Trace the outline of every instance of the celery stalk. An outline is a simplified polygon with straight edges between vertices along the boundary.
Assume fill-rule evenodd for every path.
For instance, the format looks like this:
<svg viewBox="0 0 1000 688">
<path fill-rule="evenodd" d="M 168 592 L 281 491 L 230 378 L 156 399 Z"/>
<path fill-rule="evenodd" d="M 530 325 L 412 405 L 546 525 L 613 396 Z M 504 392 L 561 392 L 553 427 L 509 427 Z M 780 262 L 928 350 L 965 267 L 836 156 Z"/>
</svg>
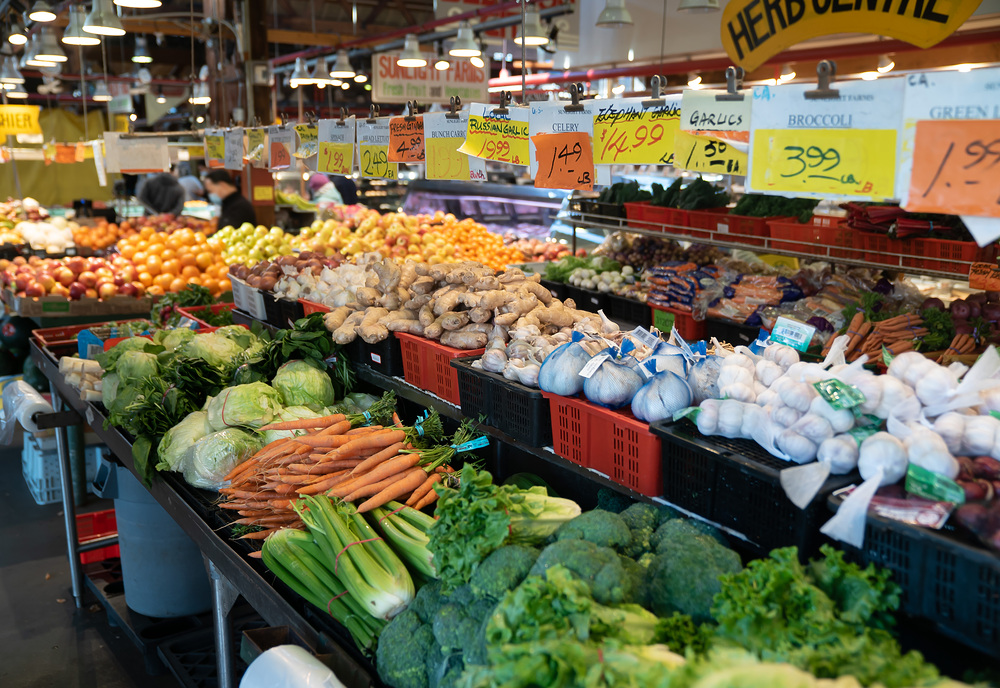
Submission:
<svg viewBox="0 0 1000 688">
<path fill-rule="evenodd" d="M 423 521 L 412 514 L 424 517 L 433 523 L 433 519 L 410 507 L 406 507 L 396 502 L 391 502 L 385 506 L 375 508 L 370 512 L 374 525 L 406 563 L 415 570 L 429 578 L 436 578 L 436 572 L 433 566 L 433 556 L 427 547 L 429 540 L 426 530 L 429 525 L 422 527 L 414 523 Z"/>
</svg>

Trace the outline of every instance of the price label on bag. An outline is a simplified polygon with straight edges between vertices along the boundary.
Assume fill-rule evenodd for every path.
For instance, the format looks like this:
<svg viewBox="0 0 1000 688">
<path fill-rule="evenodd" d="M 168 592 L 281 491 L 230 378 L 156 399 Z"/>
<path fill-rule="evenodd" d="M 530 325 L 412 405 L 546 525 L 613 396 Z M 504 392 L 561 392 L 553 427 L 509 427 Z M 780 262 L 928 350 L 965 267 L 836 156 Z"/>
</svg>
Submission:
<svg viewBox="0 0 1000 688">
<path fill-rule="evenodd" d="M 390 138 L 388 146 L 388 162 L 421 164 L 425 162 L 424 124 L 423 115 L 417 115 L 413 117 L 397 117 L 389 119 L 389 126 Z"/>
<path fill-rule="evenodd" d="M 588 361 L 579 373 L 580 376 L 589 379 L 595 373 L 602 363 L 610 358 L 610 354 L 599 354 Z"/>
<path fill-rule="evenodd" d="M 789 346 L 803 352 L 807 350 L 816 331 L 816 327 L 783 317 L 777 318 L 770 334 L 771 341 Z"/>
<path fill-rule="evenodd" d="M 535 188 L 548 188 L 582 190 L 592 190 L 594 183 L 594 172 L 593 155 L 590 135 L 579 132 L 540 134 L 532 137 L 538 162 L 538 171 L 535 180 Z"/>
<path fill-rule="evenodd" d="M 664 97 L 662 104 L 646 107 L 641 98 L 634 98 L 598 101 L 598 111 L 593 120 L 594 163 L 600 165 L 623 164 L 649 164 L 664 165 L 673 163 L 675 136 L 680 126 L 681 94 Z"/>
<path fill-rule="evenodd" d="M 749 190 L 762 193 L 791 194 L 817 198 L 886 200 L 894 197 L 897 143 L 902 114 L 901 104 L 903 84 L 901 79 L 888 79 L 877 82 L 838 82 L 839 98 L 813 99 L 805 97 L 807 92 L 816 88 L 810 84 L 754 87 L 748 179 Z"/>
<path fill-rule="evenodd" d="M 494 105 L 473 103 L 470 107 L 470 112 L 465 140 L 460 148 L 461 152 L 479 158 L 517 165 L 527 165 L 529 161 L 529 108 L 509 106 L 506 113 L 497 112 Z"/>
<path fill-rule="evenodd" d="M 463 144 L 468 124 L 468 112 L 459 112 L 457 118 L 448 118 L 445 113 L 424 114 L 424 127 L 426 158 L 426 178 L 432 180 L 487 181 L 485 160 L 469 156 L 459 150 Z"/>
</svg>

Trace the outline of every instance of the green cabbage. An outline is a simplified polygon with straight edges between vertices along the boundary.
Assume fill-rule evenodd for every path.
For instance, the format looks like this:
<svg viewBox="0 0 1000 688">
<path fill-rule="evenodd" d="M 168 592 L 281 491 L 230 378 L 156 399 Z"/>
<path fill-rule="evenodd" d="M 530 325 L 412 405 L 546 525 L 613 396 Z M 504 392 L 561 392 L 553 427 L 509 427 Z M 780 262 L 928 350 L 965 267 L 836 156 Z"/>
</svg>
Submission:
<svg viewBox="0 0 1000 688">
<path fill-rule="evenodd" d="M 207 413 L 203 411 L 194 411 L 186 416 L 182 421 L 165 433 L 158 446 L 157 452 L 159 460 L 156 466 L 157 470 L 177 470 L 182 458 L 188 449 L 196 442 L 214 431 L 207 419 Z"/>
<path fill-rule="evenodd" d="M 246 426 L 256 428 L 273 422 L 282 407 L 280 392 L 265 383 L 257 382 L 225 388 L 207 404 L 208 419 L 213 428 L 219 430 L 228 427 Z"/>
<path fill-rule="evenodd" d="M 124 339 L 109 350 L 94 357 L 105 371 L 115 371 L 118 360 L 125 354 L 132 351 L 156 353 L 162 350 L 153 341 L 146 337 L 134 336 L 128 339 Z"/>
<path fill-rule="evenodd" d="M 177 328 L 168 330 L 162 330 L 156 333 L 155 338 L 167 351 L 173 351 L 193 339 L 195 335 L 195 331 L 189 328 Z"/>
<path fill-rule="evenodd" d="M 286 406 L 307 406 L 312 409 L 327 407 L 335 402 L 335 393 L 331 379 L 327 372 L 304 360 L 293 360 L 281 366 L 272 381 L 272 385 L 279 390 Z"/>
<path fill-rule="evenodd" d="M 120 380 L 117 373 L 106 373 L 102 379 L 102 402 L 105 407 L 110 409 L 113 401 L 117 395 Z"/>
<path fill-rule="evenodd" d="M 292 406 L 281 409 L 275 422 L 282 422 L 296 420 L 317 418 L 327 414 L 321 412 L 317 412 L 305 406 Z M 278 440 L 292 437 L 298 435 L 303 434 L 306 430 L 268 430 L 262 433 L 265 445 Z"/>
<path fill-rule="evenodd" d="M 224 368 L 237 356 L 245 350 L 237 342 L 215 333 L 206 333 L 204 334 L 195 334 L 193 338 L 182 346 L 179 351 L 184 356 L 202 359 L 219 368 Z"/>
<path fill-rule="evenodd" d="M 260 440 L 247 432 L 236 428 L 228 428 L 205 436 L 195 442 L 185 453 L 181 460 L 179 468 L 187 482 L 196 487 L 208 489 L 217 489 L 222 486 L 226 475 L 236 466 L 257 452 L 263 446 Z"/>
<path fill-rule="evenodd" d="M 116 364 L 116 371 L 121 381 L 126 383 L 146 377 L 155 377 L 158 373 L 157 358 L 155 354 L 132 350 L 121 355 Z"/>
</svg>

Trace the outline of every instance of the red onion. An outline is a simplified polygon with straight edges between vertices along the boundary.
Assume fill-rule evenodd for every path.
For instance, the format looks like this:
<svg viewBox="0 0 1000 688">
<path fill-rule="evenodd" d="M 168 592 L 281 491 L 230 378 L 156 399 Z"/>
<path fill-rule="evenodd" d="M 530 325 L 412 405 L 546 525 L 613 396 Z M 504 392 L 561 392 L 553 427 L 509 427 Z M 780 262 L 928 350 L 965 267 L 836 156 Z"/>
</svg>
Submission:
<svg viewBox="0 0 1000 688">
<path fill-rule="evenodd" d="M 1000 322 L 1000 303 L 987 303 L 981 306 L 981 311 L 982 317 L 991 322 Z"/>
<path fill-rule="evenodd" d="M 985 292 L 979 292 L 970 295 L 964 299 L 968 302 L 985 303 L 987 300 L 987 296 Z"/>
<path fill-rule="evenodd" d="M 986 291 L 987 302 L 992 303 L 996 303 L 1000 302 L 1000 291 Z"/>
<path fill-rule="evenodd" d="M 981 313 L 981 307 L 980 303 L 972 301 L 967 301 L 970 310 L 969 315 L 970 318 L 976 318 L 980 317 Z"/>
</svg>

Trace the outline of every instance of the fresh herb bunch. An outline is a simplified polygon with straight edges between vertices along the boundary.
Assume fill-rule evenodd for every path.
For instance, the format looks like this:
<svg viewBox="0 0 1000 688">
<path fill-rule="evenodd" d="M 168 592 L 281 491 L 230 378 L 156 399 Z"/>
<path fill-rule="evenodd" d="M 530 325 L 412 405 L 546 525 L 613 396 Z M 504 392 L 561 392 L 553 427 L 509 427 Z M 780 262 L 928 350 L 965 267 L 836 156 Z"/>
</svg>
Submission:
<svg viewBox="0 0 1000 688">
<path fill-rule="evenodd" d="M 215 300 L 210 291 L 205 286 L 189 284 L 183 291 L 164 294 L 152 307 L 150 313 L 150 319 L 162 327 L 175 327 L 179 322 L 182 316 L 177 312 L 177 308 L 196 306 L 205 306 L 213 304 Z"/>
<path fill-rule="evenodd" d="M 923 321 L 923 326 L 928 330 L 928 334 L 924 336 L 917 346 L 920 351 L 940 351 L 946 349 L 955 338 L 955 330 L 952 316 L 948 311 L 931 308 L 921 310 L 920 315 Z"/>
<path fill-rule="evenodd" d="M 796 217 L 800 223 L 808 222 L 812 216 L 815 208 L 818 203 L 818 199 L 794 198 L 761 194 L 744 194 L 734 208 L 730 210 L 730 214 L 735 215 L 753 217 Z"/>
</svg>

